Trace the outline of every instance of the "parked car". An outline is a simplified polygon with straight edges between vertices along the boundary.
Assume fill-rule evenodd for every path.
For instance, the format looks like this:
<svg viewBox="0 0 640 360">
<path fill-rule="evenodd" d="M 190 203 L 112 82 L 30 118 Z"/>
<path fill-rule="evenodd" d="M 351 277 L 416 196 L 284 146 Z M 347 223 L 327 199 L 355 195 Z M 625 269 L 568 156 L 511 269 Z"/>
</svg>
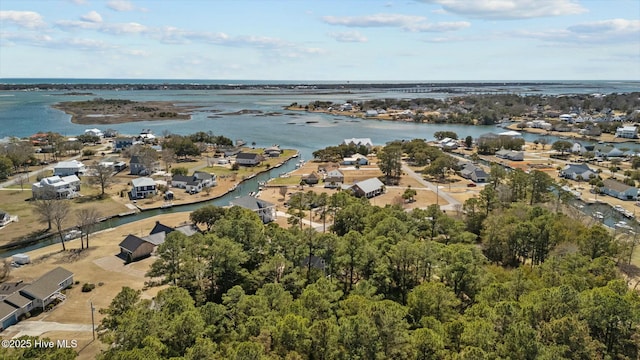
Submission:
<svg viewBox="0 0 640 360">
<path fill-rule="evenodd" d="M 474 187 L 478 186 L 474 183 L 470 183 L 466 185 L 468 186 L 466 187 Z"/>
<path fill-rule="evenodd" d="M 71 240 L 77 238 L 81 236 L 81 231 L 76 229 L 72 229 L 74 230 L 71 230 L 64 235 L 64 240 L 66 241 Z"/>
</svg>

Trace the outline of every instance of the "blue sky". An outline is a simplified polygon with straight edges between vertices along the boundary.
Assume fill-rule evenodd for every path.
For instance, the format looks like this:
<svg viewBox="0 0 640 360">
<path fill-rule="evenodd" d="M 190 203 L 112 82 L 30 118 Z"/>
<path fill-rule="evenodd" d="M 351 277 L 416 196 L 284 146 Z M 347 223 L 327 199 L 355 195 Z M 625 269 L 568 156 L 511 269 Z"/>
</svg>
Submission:
<svg viewBox="0 0 640 360">
<path fill-rule="evenodd" d="M 392 81 L 461 80 L 640 80 L 640 0 L 635 0 L 343 0 L 154 0 L 150 1 L 118 0 L 97 1 L 93 0 L 1 0 L 0 5 L 0 77 L 185 79 Z"/>
</svg>

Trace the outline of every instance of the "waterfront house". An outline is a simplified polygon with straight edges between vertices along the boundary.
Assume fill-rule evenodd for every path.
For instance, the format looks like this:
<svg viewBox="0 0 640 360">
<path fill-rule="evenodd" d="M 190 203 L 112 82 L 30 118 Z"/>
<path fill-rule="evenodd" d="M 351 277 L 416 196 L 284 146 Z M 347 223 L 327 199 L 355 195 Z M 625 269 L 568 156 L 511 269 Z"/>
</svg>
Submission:
<svg viewBox="0 0 640 360">
<path fill-rule="evenodd" d="M 238 165 L 249 166 L 255 166 L 260 164 L 263 159 L 263 158 L 260 154 L 254 153 L 243 152 L 239 152 L 236 156 L 236 162 Z"/>
<path fill-rule="evenodd" d="M 597 172 L 589 167 L 585 164 L 568 164 L 559 172 L 559 176 L 565 178 L 579 181 L 582 180 L 588 181 L 591 178 L 597 176 Z"/>
<path fill-rule="evenodd" d="M 378 195 L 382 194 L 384 191 L 384 184 L 377 178 L 371 178 L 366 180 L 355 183 L 350 188 L 356 196 L 361 197 L 371 198 Z"/>
<path fill-rule="evenodd" d="M 461 177 L 468 179 L 476 183 L 482 183 L 486 182 L 489 176 L 482 168 L 472 163 L 467 162 L 463 164 L 462 170 L 460 172 Z"/>
<path fill-rule="evenodd" d="M 617 128 L 615 136 L 617 137 L 624 138 L 629 138 L 633 139 L 638 137 L 638 130 L 636 126 L 625 126 Z"/>
<path fill-rule="evenodd" d="M 368 149 L 370 150 L 373 148 L 373 144 L 371 139 L 369 138 L 351 138 L 347 139 L 344 139 L 342 144 L 344 145 L 351 146 L 364 146 Z"/>
<path fill-rule="evenodd" d="M 266 148 L 264 151 L 264 154 L 269 157 L 278 157 L 281 155 L 282 151 L 278 145 L 274 145 L 274 146 Z"/>
<path fill-rule="evenodd" d="M 335 169 L 328 172 L 324 180 L 324 187 L 329 188 L 340 188 L 344 181 L 344 174 L 338 170 L 336 169 Z"/>
<path fill-rule="evenodd" d="M 177 175 L 177 174 L 172 177 L 171 184 L 172 187 L 186 189 L 187 192 L 200 192 L 203 188 L 207 187 L 211 187 L 216 185 L 216 179 L 215 175 L 204 172 L 199 171 L 195 171 L 193 175 L 189 176 L 181 175 Z"/>
<path fill-rule="evenodd" d="M 458 148 L 459 146 L 458 142 L 454 139 L 446 137 L 438 142 L 438 146 L 444 150 L 453 150 Z"/>
<path fill-rule="evenodd" d="M 118 152 L 123 150 L 133 145 L 134 143 L 134 138 L 130 137 L 118 137 L 114 139 L 114 151 Z"/>
<path fill-rule="evenodd" d="M 94 129 L 86 129 L 84 132 L 85 135 L 93 136 L 101 138 L 104 137 L 104 133 L 100 130 L 96 128 L 92 128 Z"/>
<path fill-rule="evenodd" d="M 371 109 L 372 110 L 367 110 L 365 114 L 366 117 L 377 117 L 379 114 L 377 110 Z"/>
<path fill-rule="evenodd" d="M 275 220 L 276 216 L 275 204 L 250 196 L 245 196 L 237 198 L 230 201 L 230 206 L 239 206 L 251 210 L 257 214 L 265 224 Z"/>
<path fill-rule="evenodd" d="M 34 198 L 38 198 L 51 199 L 56 198 L 58 199 L 75 197 L 80 190 L 81 184 L 80 179 L 75 175 L 63 176 L 65 177 L 55 176 L 49 177 L 42 179 L 38 182 L 32 184 L 32 193 Z"/>
<path fill-rule="evenodd" d="M 132 199 L 142 199 L 148 197 L 153 196 L 157 194 L 157 186 L 155 182 L 152 178 L 146 177 L 142 177 L 131 180 L 132 185 L 131 196 Z"/>
<path fill-rule="evenodd" d="M 601 192 L 610 196 L 615 197 L 622 200 L 637 200 L 638 196 L 638 190 L 636 187 L 628 185 L 624 183 L 614 179 L 603 179 L 603 185 L 600 189 Z"/>
<path fill-rule="evenodd" d="M 345 157 L 342 162 L 343 165 L 368 165 L 369 161 L 367 157 L 361 154 L 357 153 L 349 157 Z"/>
<path fill-rule="evenodd" d="M 86 167 L 82 162 L 75 160 L 69 161 L 62 161 L 58 163 L 54 166 L 54 175 L 62 177 L 65 176 L 74 175 L 78 176 L 82 174 L 86 171 Z"/>
</svg>

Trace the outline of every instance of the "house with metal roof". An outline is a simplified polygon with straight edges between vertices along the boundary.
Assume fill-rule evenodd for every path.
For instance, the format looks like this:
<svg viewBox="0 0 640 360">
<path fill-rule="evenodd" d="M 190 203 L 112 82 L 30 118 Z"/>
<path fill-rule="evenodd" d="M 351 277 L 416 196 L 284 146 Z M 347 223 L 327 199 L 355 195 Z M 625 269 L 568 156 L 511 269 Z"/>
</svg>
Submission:
<svg viewBox="0 0 640 360">
<path fill-rule="evenodd" d="M 610 196 L 615 197 L 622 200 L 637 200 L 638 196 L 638 188 L 626 184 L 617 180 L 613 179 L 606 179 L 602 181 L 604 185 L 600 189 L 601 192 Z"/>
<path fill-rule="evenodd" d="M 355 183 L 350 188 L 356 196 L 369 198 L 374 197 L 383 193 L 384 191 L 384 184 L 377 178 L 371 178 L 366 180 Z"/>
<path fill-rule="evenodd" d="M 636 126 L 624 126 L 616 129 L 616 133 L 615 135 L 616 137 L 625 138 L 637 138 L 638 136 L 638 130 Z"/>
<path fill-rule="evenodd" d="M 263 159 L 262 155 L 255 153 L 241 152 L 236 155 L 236 159 L 235 161 L 238 165 L 249 166 L 255 166 L 260 164 Z"/>
<path fill-rule="evenodd" d="M 341 186 L 344 181 L 344 174 L 335 168 L 334 170 L 329 171 L 324 179 L 324 187 L 329 188 L 336 188 L 341 187 Z"/>
<path fill-rule="evenodd" d="M 368 148 L 369 149 L 373 148 L 373 144 L 371 139 L 369 138 L 350 138 L 348 139 L 344 139 L 342 143 L 343 145 L 354 146 L 364 146 Z"/>
<path fill-rule="evenodd" d="M 77 160 L 73 160 L 69 161 L 62 161 L 58 163 L 54 166 L 54 175 L 62 177 L 72 175 L 80 175 L 86 173 L 86 166 L 81 162 Z"/>
<path fill-rule="evenodd" d="M 250 196 L 244 196 L 231 200 L 229 204 L 232 206 L 238 206 L 254 211 L 261 219 L 265 224 L 275 220 L 276 216 L 275 204 Z"/>
<path fill-rule="evenodd" d="M 32 184 L 32 192 L 34 198 L 47 198 L 45 199 L 55 198 L 62 199 L 75 197 L 80 190 L 81 182 L 79 178 L 75 175 L 70 175 L 61 177 L 56 175 L 42 179 L 38 182 Z"/>
</svg>

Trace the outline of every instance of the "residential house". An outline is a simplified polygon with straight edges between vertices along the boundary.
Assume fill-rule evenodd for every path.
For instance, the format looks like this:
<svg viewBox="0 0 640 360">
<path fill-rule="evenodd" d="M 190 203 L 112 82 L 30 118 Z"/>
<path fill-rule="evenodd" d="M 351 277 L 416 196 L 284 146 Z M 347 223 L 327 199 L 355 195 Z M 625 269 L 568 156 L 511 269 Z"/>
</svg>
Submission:
<svg viewBox="0 0 640 360">
<path fill-rule="evenodd" d="M 463 164 L 463 168 L 460 171 L 460 175 L 464 178 L 468 179 L 476 183 L 483 183 L 488 180 L 489 176 L 484 170 L 484 169 L 472 163 L 468 162 Z"/>
<path fill-rule="evenodd" d="M 32 183 L 32 193 L 34 198 L 42 198 L 47 199 L 58 198 L 58 199 L 75 197 L 80 190 L 81 184 L 80 179 L 75 175 L 61 177 L 59 176 L 54 176 L 45 178 L 36 183 Z"/>
<path fill-rule="evenodd" d="M 142 199 L 147 197 L 157 195 L 157 186 L 155 182 L 152 178 L 146 177 L 142 177 L 131 180 L 132 185 L 131 196 L 132 199 Z"/>
<path fill-rule="evenodd" d="M 625 126 L 617 128 L 615 136 L 617 137 L 624 138 L 629 138 L 633 139 L 638 137 L 638 130 L 636 126 Z"/>
<path fill-rule="evenodd" d="M 575 180 L 583 180 L 588 181 L 591 177 L 597 176 L 597 172 L 589 167 L 585 164 L 568 164 L 559 172 L 559 176 L 565 178 Z"/>
<path fill-rule="evenodd" d="M 154 161 L 146 165 L 139 156 L 135 155 L 131 157 L 129 167 L 130 165 L 130 174 L 135 175 L 149 175 L 153 173 L 159 169 L 160 165 L 159 161 Z"/>
<path fill-rule="evenodd" d="M 254 211 L 261 219 L 265 224 L 275 220 L 276 216 L 275 204 L 250 196 L 244 196 L 231 200 L 230 203 L 231 206 L 239 206 Z"/>
<path fill-rule="evenodd" d="M 3 301 L 14 307 L 18 310 L 17 315 L 19 317 L 24 314 L 31 311 L 33 308 L 33 301 L 29 298 L 23 295 L 19 292 L 15 292 L 8 296 Z M 25 287 L 29 285 L 25 284 Z"/>
<path fill-rule="evenodd" d="M 572 146 L 570 150 L 571 153 L 577 154 L 581 154 L 586 151 L 582 145 L 581 143 L 575 142 Z"/>
<path fill-rule="evenodd" d="M 120 250 L 119 257 L 128 262 L 130 262 L 145 258 L 151 255 L 159 245 L 165 242 L 166 235 L 174 231 L 180 232 L 187 236 L 190 236 L 200 231 L 194 224 L 184 224 L 174 228 L 163 224 L 157 221 L 153 228 L 147 236 L 141 237 L 130 234 L 119 244 Z"/>
<path fill-rule="evenodd" d="M 264 151 L 264 154 L 269 157 L 278 157 L 281 155 L 282 151 L 278 145 L 274 145 L 274 146 L 266 148 Z"/>
<path fill-rule="evenodd" d="M 153 243 L 134 235 L 130 234 L 119 244 L 120 250 L 119 256 L 124 259 L 127 263 L 135 261 L 150 256 L 156 247 Z"/>
<path fill-rule="evenodd" d="M 99 162 L 100 166 L 112 168 L 114 172 L 119 172 L 125 169 L 127 166 L 126 162 L 122 161 L 118 161 L 117 159 L 112 158 L 108 158 Z"/>
<path fill-rule="evenodd" d="M 324 187 L 329 188 L 336 188 L 341 187 L 341 186 L 344 181 L 344 174 L 335 168 L 334 170 L 329 171 L 324 179 Z"/>
<path fill-rule="evenodd" d="M 522 151 L 518 151 L 501 149 L 502 150 L 497 151 L 495 155 L 496 157 L 513 161 L 523 161 L 524 159 L 524 154 Z"/>
<path fill-rule="evenodd" d="M 44 275 L 29 285 L 20 290 L 20 294 L 32 300 L 34 308 L 39 307 L 44 310 L 46 306 L 56 299 L 64 300 L 66 298 L 60 292 L 73 284 L 73 273 L 61 267 L 57 267 Z"/>
<path fill-rule="evenodd" d="M 86 129 L 84 132 L 85 135 L 94 136 L 101 138 L 104 137 L 104 133 L 100 130 L 96 128 L 92 128 L 94 129 Z"/>
<path fill-rule="evenodd" d="M 18 322 L 18 309 L 5 302 L 0 302 L 0 320 L 1 326 L 0 330 L 3 330 Z"/>
<path fill-rule="evenodd" d="M 367 157 L 361 154 L 357 153 L 349 157 L 345 157 L 342 162 L 343 165 L 368 165 L 369 161 Z"/>
<path fill-rule="evenodd" d="M 86 167 L 82 162 L 75 160 L 69 161 L 62 161 L 58 163 L 54 166 L 54 175 L 62 177 L 64 176 L 75 175 L 77 176 L 82 174 L 86 171 Z"/>
<path fill-rule="evenodd" d="M 377 117 L 379 115 L 377 110 L 371 109 L 372 110 L 367 110 L 365 114 L 366 117 Z"/>
<path fill-rule="evenodd" d="M 236 162 L 238 165 L 249 166 L 255 166 L 260 164 L 263 159 L 263 158 L 260 154 L 254 153 L 243 152 L 239 152 L 236 156 Z"/>
<path fill-rule="evenodd" d="M 114 139 L 114 151 L 118 152 L 126 149 L 134 144 L 134 138 L 130 137 L 118 137 Z"/>
<path fill-rule="evenodd" d="M 459 146 L 458 142 L 454 139 L 446 137 L 438 142 L 438 146 L 442 148 L 442 150 L 453 150 L 458 148 Z"/>
<path fill-rule="evenodd" d="M 316 172 L 312 172 L 311 174 L 306 174 L 301 177 L 301 181 L 308 185 L 313 185 L 318 183 L 320 179 L 320 178 Z"/>
<path fill-rule="evenodd" d="M 366 148 L 370 150 L 373 148 L 373 144 L 371 139 L 369 138 L 351 138 L 347 139 L 344 139 L 342 144 L 345 145 L 363 146 L 368 147 Z"/>
<path fill-rule="evenodd" d="M 370 198 L 382 194 L 384 191 L 384 184 L 377 178 L 371 178 L 366 180 L 355 183 L 350 188 L 356 196 Z"/>
<path fill-rule="evenodd" d="M 16 282 L 9 282 L 1 283 L 0 286 L 0 301 L 2 301 L 9 296 L 17 292 L 21 289 L 28 285 L 28 284 L 23 281 L 20 281 Z"/>
<path fill-rule="evenodd" d="M 211 187 L 216 185 L 216 175 L 207 173 L 199 171 L 195 171 L 192 176 L 179 175 L 175 175 L 172 177 L 171 186 L 178 188 L 186 189 L 187 192 L 200 192 L 203 188 L 207 187 Z"/>
<path fill-rule="evenodd" d="M 622 200 L 637 200 L 638 196 L 638 190 L 636 187 L 628 185 L 624 183 L 614 179 L 607 179 L 603 180 L 603 185 L 600 189 L 601 192 L 610 196 L 615 197 Z"/>
<path fill-rule="evenodd" d="M 579 130 L 579 134 L 581 135 L 592 136 L 599 136 L 603 133 L 600 127 L 595 125 L 586 125 L 584 129 Z"/>
<path fill-rule="evenodd" d="M 538 128 L 546 130 L 551 130 L 552 126 L 553 125 L 543 120 L 534 120 L 526 123 L 527 127 L 534 128 Z"/>
<path fill-rule="evenodd" d="M 602 157 L 606 158 L 611 157 L 620 157 L 624 155 L 624 152 L 618 149 L 613 146 L 605 144 L 598 144 L 596 145 L 595 145 L 593 150 L 595 157 Z"/>
<path fill-rule="evenodd" d="M 103 136 L 106 138 L 113 138 L 117 137 L 118 133 L 118 131 L 114 129 L 107 129 L 103 132 Z"/>
</svg>

